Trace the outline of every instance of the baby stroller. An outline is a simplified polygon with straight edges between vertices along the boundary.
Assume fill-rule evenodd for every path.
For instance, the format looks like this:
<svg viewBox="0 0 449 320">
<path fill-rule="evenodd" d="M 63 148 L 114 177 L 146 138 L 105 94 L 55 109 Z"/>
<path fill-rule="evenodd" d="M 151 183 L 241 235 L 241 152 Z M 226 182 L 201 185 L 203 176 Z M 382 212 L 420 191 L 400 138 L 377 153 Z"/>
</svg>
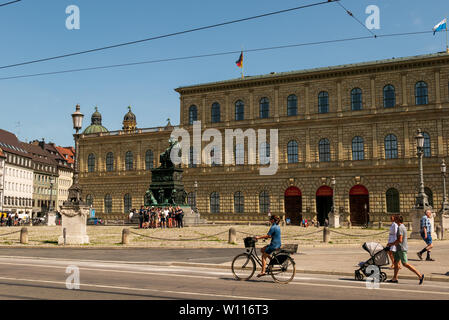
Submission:
<svg viewBox="0 0 449 320">
<path fill-rule="evenodd" d="M 378 272 L 374 272 L 374 274 L 379 274 L 379 282 L 383 282 L 386 281 L 387 277 L 386 273 L 382 271 L 381 267 L 389 264 L 390 263 L 387 251 L 389 250 L 389 247 L 385 248 L 378 243 L 372 242 L 367 242 L 362 245 L 362 248 L 370 254 L 370 258 L 365 262 L 359 263 L 359 269 L 355 271 L 355 279 L 361 282 L 364 278 L 364 276 L 369 277 L 373 274 L 372 268 L 369 270 L 367 270 L 369 266 L 374 266 L 378 268 Z"/>
</svg>

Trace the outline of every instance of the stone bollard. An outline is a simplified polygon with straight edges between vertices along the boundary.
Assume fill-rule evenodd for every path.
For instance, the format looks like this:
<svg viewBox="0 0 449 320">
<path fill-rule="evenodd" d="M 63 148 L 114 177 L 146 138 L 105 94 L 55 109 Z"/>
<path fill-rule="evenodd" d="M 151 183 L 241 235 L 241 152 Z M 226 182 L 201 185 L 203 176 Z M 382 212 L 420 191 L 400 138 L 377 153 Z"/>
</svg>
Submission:
<svg viewBox="0 0 449 320">
<path fill-rule="evenodd" d="M 328 227 L 324 227 L 323 232 L 323 241 L 324 243 L 328 243 L 330 240 L 330 231 Z"/>
<path fill-rule="evenodd" d="M 67 233 L 66 228 L 63 228 L 63 244 L 66 245 L 66 237 L 67 239 L 66 235 Z"/>
<path fill-rule="evenodd" d="M 236 232 L 235 228 L 232 228 L 232 226 L 229 230 L 229 234 L 228 243 L 231 244 L 236 244 Z"/>
<path fill-rule="evenodd" d="M 130 232 L 129 229 L 125 228 L 122 231 L 122 245 L 128 245 L 129 243 L 129 236 Z"/>
<path fill-rule="evenodd" d="M 436 226 L 436 231 L 438 239 L 441 240 L 443 239 L 443 235 L 441 226 L 439 225 Z"/>
<path fill-rule="evenodd" d="M 25 227 L 21 229 L 20 238 L 20 243 L 23 244 L 28 244 L 28 232 L 27 227 L 26 229 Z"/>
</svg>

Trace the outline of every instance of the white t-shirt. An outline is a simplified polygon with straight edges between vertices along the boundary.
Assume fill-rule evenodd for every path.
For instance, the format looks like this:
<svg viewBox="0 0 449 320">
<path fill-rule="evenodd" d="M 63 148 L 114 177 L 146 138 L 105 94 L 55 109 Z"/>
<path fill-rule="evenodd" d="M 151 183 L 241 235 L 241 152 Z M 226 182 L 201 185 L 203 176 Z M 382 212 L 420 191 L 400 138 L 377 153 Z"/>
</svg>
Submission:
<svg viewBox="0 0 449 320">
<path fill-rule="evenodd" d="M 397 240 L 397 236 L 398 226 L 394 221 L 390 227 L 388 242 L 388 243 L 392 243 L 396 241 Z M 392 250 L 390 251 L 396 251 L 396 246 L 392 246 L 390 249 Z"/>
</svg>

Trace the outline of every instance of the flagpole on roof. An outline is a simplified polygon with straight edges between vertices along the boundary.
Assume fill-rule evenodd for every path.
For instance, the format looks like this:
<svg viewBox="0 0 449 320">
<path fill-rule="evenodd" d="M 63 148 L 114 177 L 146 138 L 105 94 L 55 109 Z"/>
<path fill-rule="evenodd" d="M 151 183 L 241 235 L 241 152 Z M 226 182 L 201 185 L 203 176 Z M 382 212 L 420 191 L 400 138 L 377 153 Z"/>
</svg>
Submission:
<svg viewBox="0 0 449 320">
<path fill-rule="evenodd" d="M 244 78 L 244 64 L 242 60 L 242 67 L 241 74 L 243 80 Z M 242 46 L 242 56 L 244 51 L 243 48 L 243 44 Z"/>
<path fill-rule="evenodd" d="M 446 52 L 449 53 L 449 39 L 448 32 L 447 21 L 447 17 L 446 20 Z"/>
</svg>

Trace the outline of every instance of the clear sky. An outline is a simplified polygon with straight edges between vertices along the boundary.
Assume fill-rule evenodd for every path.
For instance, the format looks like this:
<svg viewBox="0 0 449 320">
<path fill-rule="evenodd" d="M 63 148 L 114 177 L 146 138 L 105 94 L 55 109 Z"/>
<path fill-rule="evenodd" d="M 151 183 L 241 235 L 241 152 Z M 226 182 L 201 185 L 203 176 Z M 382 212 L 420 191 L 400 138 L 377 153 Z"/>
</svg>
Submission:
<svg viewBox="0 0 449 320">
<path fill-rule="evenodd" d="M 61 145 L 73 145 L 71 115 L 78 103 L 85 115 L 84 128 L 90 124 L 90 118 L 97 104 L 103 117 L 103 125 L 111 131 L 121 129 L 123 117 L 129 104 L 137 116 L 138 128 L 144 128 L 165 125 L 168 117 L 174 125 L 179 123 L 179 95 L 173 90 L 180 86 L 237 78 L 241 74 L 234 62 L 239 58 L 239 54 L 103 70 L 0 81 L 0 128 L 16 133 L 24 141 L 43 138 Z M 165 0 L 22 0 L 21 2 L 0 8 L 1 66 L 165 34 L 317 2 L 321 0 L 294 1 L 252 0 Z M 0 78 L 11 76 L 61 70 L 230 51 L 283 45 L 371 35 L 368 31 L 346 14 L 337 3 L 325 5 L 159 40 L 65 59 L 0 70 Z M 443 51 L 445 46 L 445 33 L 393 38 L 373 39 L 260 52 L 248 52 L 245 57 L 245 74 L 254 75 L 416 55 Z M 342 4 L 364 22 L 368 16 L 365 12 L 367 5 L 377 5 L 380 9 L 380 30 L 372 30 L 378 34 L 431 30 L 434 25 L 449 15 L 449 2 L 445 0 L 342 0 Z M 76 5 L 80 8 L 81 30 L 66 30 L 66 7 L 70 5 Z"/>
</svg>

